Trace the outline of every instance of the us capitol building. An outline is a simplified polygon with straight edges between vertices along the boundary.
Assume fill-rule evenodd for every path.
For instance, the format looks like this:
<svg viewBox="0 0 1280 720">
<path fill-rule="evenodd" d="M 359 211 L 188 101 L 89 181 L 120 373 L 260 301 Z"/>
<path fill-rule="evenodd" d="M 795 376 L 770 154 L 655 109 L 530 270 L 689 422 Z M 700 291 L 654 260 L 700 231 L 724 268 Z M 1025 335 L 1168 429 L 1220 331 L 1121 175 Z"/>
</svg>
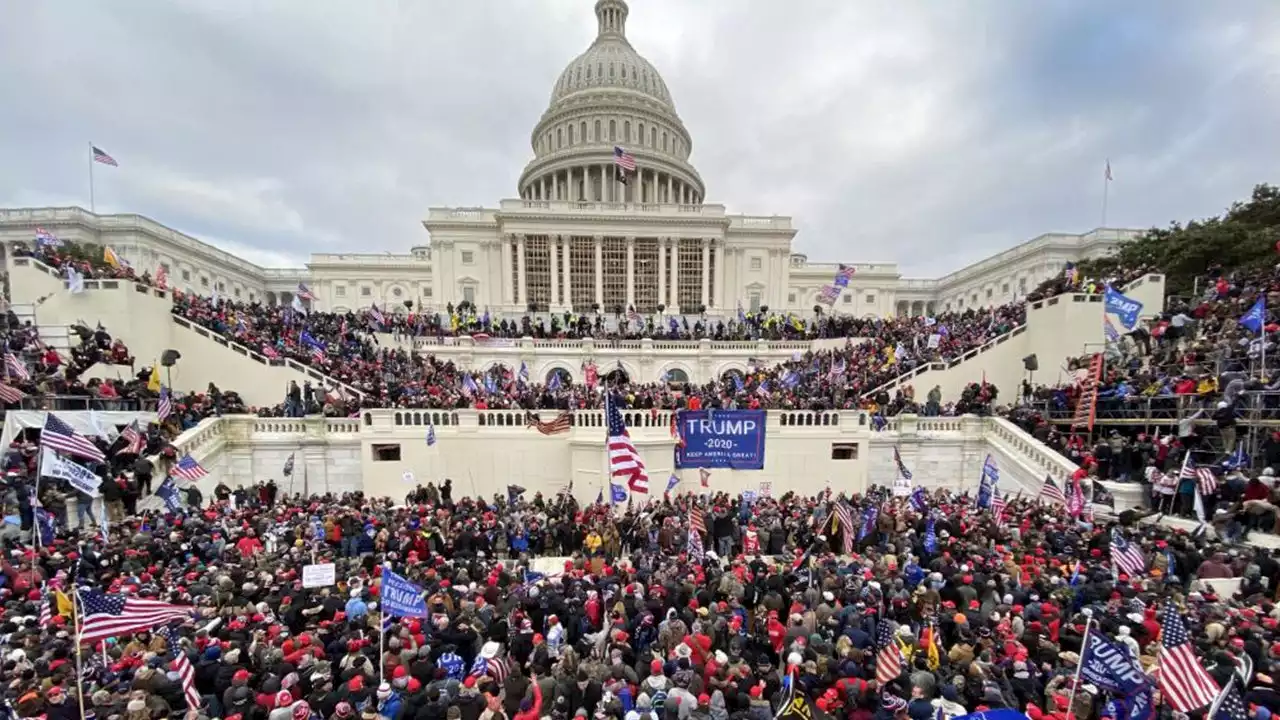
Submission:
<svg viewBox="0 0 1280 720">
<path fill-rule="evenodd" d="M 537 311 L 613 312 L 632 307 L 641 313 L 733 315 L 738 307 L 811 314 L 823 287 L 833 282 L 839 264 L 811 262 L 793 247 L 796 232 L 789 217 L 729 214 L 723 205 L 706 201 L 707 185 L 691 161 L 693 141 L 660 74 L 626 39 L 627 4 L 623 0 L 600 0 L 595 4 L 598 32 L 592 44 L 566 67 L 552 89 L 549 106 L 531 131 L 532 157 L 519 176 L 516 196 L 489 208 L 432 208 L 423 223 L 430 240 L 406 254 L 314 254 L 305 268 L 262 268 L 142 215 L 95 214 L 78 207 L 0 209 L 0 241 L 32 242 L 37 225 L 66 240 L 110 246 L 141 273 L 166 266 L 172 286 L 202 294 L 275 304 L 288 304 L 302 282 L 314 293 L 316 309 L 347 311 L 377 305 L 396 312 L 413 307 L 438 309 L 465 301 L 498 314 Z M 861 316 L 916 315 L 1005 303 L 1024 295 L 1069 262 L 1106 252 L 1136 231 L 1101 229 L 1083 234 L 1046 234 L 937 279 L 903 278 L 894 262 L 846 262 L 856 273 L 830 311 Z M 614 147 L 633 156 L 637 169 L 620 182 Z"/>
</svg>

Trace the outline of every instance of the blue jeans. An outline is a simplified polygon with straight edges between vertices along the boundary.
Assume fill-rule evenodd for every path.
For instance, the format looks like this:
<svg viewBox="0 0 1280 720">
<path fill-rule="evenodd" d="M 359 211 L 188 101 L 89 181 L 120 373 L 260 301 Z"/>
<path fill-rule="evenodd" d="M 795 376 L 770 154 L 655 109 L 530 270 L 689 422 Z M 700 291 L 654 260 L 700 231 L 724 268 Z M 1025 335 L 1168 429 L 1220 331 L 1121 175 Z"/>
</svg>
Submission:
<svg viewBox="0 0 1280 720">
<path fill-rule="evenodd" d="M 76 503 L 76 508 L 77 524 L 81 527 L 87 527 L 94 524 L 94 517 L 92 507 L 92 500 L 77 498 Z"/>
</svg>

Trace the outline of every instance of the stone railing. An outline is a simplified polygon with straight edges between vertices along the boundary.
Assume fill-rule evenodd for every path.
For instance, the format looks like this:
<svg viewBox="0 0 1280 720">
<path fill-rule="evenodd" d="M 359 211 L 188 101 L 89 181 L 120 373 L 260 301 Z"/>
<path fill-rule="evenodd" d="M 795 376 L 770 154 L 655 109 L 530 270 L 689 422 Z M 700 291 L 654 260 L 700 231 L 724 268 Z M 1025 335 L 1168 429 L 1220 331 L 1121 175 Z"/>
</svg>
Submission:
<svg viewBox="0 0 1280 720">
<path fill-rule="evenodd" d="M 863 393 L 861 397 L 869 397 L 879 392 L 891 390 L 904 382 L 912 380 L 927 372 L 934 370 L 940 371 L 953 368 L 962 363 L 992 350 L 1002 344 L 1022 334 L 1027 331 L 1027 325 L 1023 324 L 991 339 L 984 344 L 948 360 L 925 363 L 886 382 L 875 388 Z"/>
</svg>

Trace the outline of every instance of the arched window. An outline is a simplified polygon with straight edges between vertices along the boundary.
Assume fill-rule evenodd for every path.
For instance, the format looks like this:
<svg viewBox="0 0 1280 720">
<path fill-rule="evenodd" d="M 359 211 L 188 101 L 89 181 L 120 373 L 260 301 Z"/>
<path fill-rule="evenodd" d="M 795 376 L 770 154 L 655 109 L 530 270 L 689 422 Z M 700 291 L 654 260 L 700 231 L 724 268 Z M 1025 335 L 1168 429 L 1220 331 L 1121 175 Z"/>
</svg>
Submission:
<svg viewBox="0 0 1280 720">
<path fill-rule="evenodd" d="M 645 134 L 645 128 L 642 122 L 638 124 L 638 134 L 639 142 L 642 143 L 644 142 Z"/>
<path fill-rule="evenodd" d="M 570 123 L 567 127 L 567 131 L 568 145 L 573 147 L 575 138 L 575 127 Z"/>
<path fill-rule="evenodd" d="M 566 388 L 572 384 L 572 376 L 570 372 L 563 368 L 556 367 L 551 369 L 546 375 L 545 382 L 548 387 L 554 386 L 559 387 Z M 558 376 L 559 384 L 557 385 L 555 380 Z"/>
<path fill-rule="evenodd" d="M 650 146 L 656 149 L 657 147 L 657 132 L 656 128 L 651 128 L 650 133 Z"/>
<path fill-rule="evenodd" d="M 623 131 L 623 142 L 628 144 L 632 142 L 631 125 L 630 121 L 625 121 Z"/>
<path fill-rule="evenodd" d="M 680 368 L 672 368 L 667 370 L 663 378 L 666 383 L 685 383 L 689 382 L 689 378 L 687 372 Z"/>
<path fill-rule="evenodd" d="M 585 121 L 581 121 L 579 128 L 579 141 L 583 143 L 588 143 L 587 126 Z"/>
<path fill-rule="evenodd" d="M 601 123 L 598 119 L 594 121 L 593 138 L 594 142 L 599 142 L 603 139 L 601 132 Z"/>
<path fill-rule="evenodd" d="M 609 142 L 616 142 L 616 120 L 609 120 Z"/>
<path fill-rule="evenodd" d="M 664 151 L 669 151 L 668 134 L 664 131 L 662 134 L 662 145 Z"/>
<path fill-rule="evenodd" d="M 560 149 L 563 145 L 563 128 L 557 128 L 556 133 L 556 149 Z"/>
</svg>

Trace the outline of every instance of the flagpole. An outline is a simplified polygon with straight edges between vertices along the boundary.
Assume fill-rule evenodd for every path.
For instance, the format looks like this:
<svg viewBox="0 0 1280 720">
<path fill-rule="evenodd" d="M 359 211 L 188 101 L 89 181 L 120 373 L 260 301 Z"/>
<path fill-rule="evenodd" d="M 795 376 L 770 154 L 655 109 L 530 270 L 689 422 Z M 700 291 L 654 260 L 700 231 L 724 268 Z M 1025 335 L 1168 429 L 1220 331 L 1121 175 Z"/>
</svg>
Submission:
<svg viewBox="0 0 1280 720">
<path fill-rule="evenodd" d="M 93 145 L 91 141 L 89 144 L 90 151 L 89 156 L 89 169 L 88 167 L 91 210 L 96 215 L 96 208 L 94 184 L 94 170 L 93 166 L 94 162 L 93 157 Z"/>
<path fill-rule="evenodd" d="M 1068 717 L 1074 717 L 1074 701 L 1080 682 L 1085 652 L 1087 649 L 1089 633 L 1093 620 L 1092 615 L 1086 619 L 1086 626 L 1082 635 L 1081 656 L 1077 662 L 1077 668 L 1074 675 L 1074 679 L 1068 701 Z"/>
<path fill-rule="evenodd" d="M 1102 201 L 1101 220 L 1101 228 L 1107 228 L 1108 203 L 1109 195 L 1109 186 L 1111 179 L 1110 166 L 1108 157 L 1104 177 L 1104 192 Z"/>
<path fill-rule="evenodd" d="M 72 577 L 72 586 L 73 622 L 75 624 L 76 652 L 76 671 L 77 697 L 81 718 L 85 717 L 83 678 L 82 643 L 82 625 L 78 583 L 75 577 Z"/>
<path fill-rule="evenodd" d="M 386 615 L 384 597 L 383 599 L 380 594 L 379 599 L 380 618 L 379 625 L 379 659 L 378 663 L 379 671 L 379 679 L 380 685 L 385 679 L 384 665 L 385 667 L 384 656 L 385 634 L 386 630 L 385 623 Z"/>
</svg>

